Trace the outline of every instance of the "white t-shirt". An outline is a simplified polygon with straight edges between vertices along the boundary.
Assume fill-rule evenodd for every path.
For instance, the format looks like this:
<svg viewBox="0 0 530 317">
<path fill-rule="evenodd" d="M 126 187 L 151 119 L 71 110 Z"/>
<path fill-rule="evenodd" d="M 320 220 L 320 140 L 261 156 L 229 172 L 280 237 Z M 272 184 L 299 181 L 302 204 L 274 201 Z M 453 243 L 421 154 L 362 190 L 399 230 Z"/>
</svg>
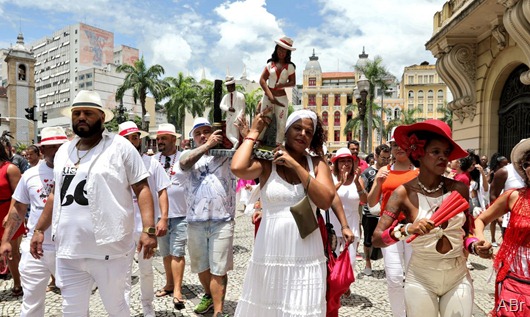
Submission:
<svg viewBox="0 0 530 317">
<path fill-rule="evenodd" d="M 30 211 L 27 225 L 28 231 L 26 239 L 28 243 L 23 243 L 24 248 L 28 247 L 25 251 L 29 251 L 29 241 L 31 240 L 36 225 L 41 215 L 47 199 L 53 187 L 54 182 L 53 175 L 53 168 L 50 168 L 43 160 L 39 164 L 27 170 L 22 176 L 12 196 L 12 198 L 21 203 L 30 205 Z M 55 246 L 51 238 L 51 230 L 46 230 L 44 233 L 43 250 L 55 251 Z"/>
<path fill-rule="evenodd" d="M 189 177 L 189 182 L 187 186 L 186 197 L 188 205 L 187 222 L 193 222 L 206 221 L 210 220 L 217 221 L 228 221 L 234 219 L 235 213 L 236 179 L 235 175 L 230 171 L 231 158 L 227 157 L 217 157 L 204 154 L 191 169 L 185 172 Z"/>
<path fill-rule="evenodd" d="M 148 182 L 151 193 L 153 197 L 154 207 L 154 215 L 155 225 L 157 219 L 160 218 L 161 213 L 160 209 L 158 192 L 169 187 L 171 184 L 170 180 L 166 173 L 164 169 L 159 163 L 159 162 L 152 157 L 147 155 L 142 155 L 143 163 L 144 161 L 145 166 L 149 173 Z M 140 211 L 136 195 L 133 193 L 134 206 L 135 212 L 135 222 L 136 232 L 141 232 L 143 228 Z"/>
<path fill-rule="evenodd" d="M 175 154 L 168 156 L 170 165 L 166 172 L 164 168 L 163 169 L 169 177 L 171 182 L 171 186 L 167 188 L 168 197 L 169 203 L 168 218 L 185 217 L 187 212 L 186 195 L 186 184 L 188 181 L 188 175 L 183 172 L 180 167 L 179 160 L 182 152 L 176 152 Z M 162 167 L 165 165 L 166 157 L 160 153 L 157 153 L 154 158 Z"/>
<path fill-rule="evenodd" d="M 125 255 L 124 250 L 130 251 L 134 247 L 133 236 L 132 232 L 123 239 L 119 241 L 107 244 L 97 245 L 93 225 L 92 214 L 89 208 L 86 187 L 88 171 L 92 161 L 95 157 L 93 152 L 79 151 L 79 157 L 84 157 L 81 163 L 77 169 L 74 165 L 78 158 L 76 151 L 72 151 L 63 169 L 62 178 L 62 185 L 60 189 L 60 198 L 56 195 L 54 199 L 60 199 L 61 209 L 61 215 L 58 221 L 55 237 L 57 254 L 58 258 L 74 259 L 83 258 L 91 258 L 102 259 L 107 257 L 111 258 L 119 257 Z"/>
</svg>

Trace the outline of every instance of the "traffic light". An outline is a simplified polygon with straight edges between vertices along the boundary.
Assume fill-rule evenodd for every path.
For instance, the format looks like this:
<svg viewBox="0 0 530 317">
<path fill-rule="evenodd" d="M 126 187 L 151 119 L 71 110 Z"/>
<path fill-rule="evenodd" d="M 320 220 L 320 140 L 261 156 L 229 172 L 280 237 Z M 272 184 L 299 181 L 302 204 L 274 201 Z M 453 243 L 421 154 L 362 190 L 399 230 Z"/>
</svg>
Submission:
<svg viewBox="0 0 530 317">
<path fill-rule="evenodd" d="M 47 121 L 47 115 L 48 117 L 47 111 L 43 111 L 45 112 L 42 112 L 42 123 L 46 123 Z"/>
<path fill-rule="evenodd" d="M 28 113 L 25 115 L 26 119 L 27 119 L 31 121 L 36 121 L 35 118 L 35 110 L 36 106 L 31 107 L 25 108 L 25 111 Z"/>
</svg>

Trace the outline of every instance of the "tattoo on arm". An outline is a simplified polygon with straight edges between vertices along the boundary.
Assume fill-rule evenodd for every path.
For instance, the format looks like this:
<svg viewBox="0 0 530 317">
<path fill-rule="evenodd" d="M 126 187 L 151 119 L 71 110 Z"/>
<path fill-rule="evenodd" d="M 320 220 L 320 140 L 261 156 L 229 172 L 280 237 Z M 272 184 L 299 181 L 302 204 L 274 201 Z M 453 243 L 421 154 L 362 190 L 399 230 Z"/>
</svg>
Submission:
<svg viewBox="0 0 530 317">
<path fill-rule="evenodd" d="M 23 220 L 17 212 L 11 212 L 9 215 L 8 220 L 6 224 L 6 226 L 8 229 L 7 236 L 8 234 L 8 240 L 10 241 L 20 226 L 22 224 Z"/>
</svg>

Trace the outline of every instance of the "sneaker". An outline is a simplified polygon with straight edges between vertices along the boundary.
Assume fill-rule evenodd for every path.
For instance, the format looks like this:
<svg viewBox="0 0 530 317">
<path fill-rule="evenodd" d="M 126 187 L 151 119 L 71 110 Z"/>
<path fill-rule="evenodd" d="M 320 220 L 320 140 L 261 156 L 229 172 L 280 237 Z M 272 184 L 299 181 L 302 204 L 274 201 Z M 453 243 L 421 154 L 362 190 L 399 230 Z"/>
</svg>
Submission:
<svg viewBox="0 0 530 317">
<path fill-rule="evenodd" d="M 474 267 L 469 260 L 468 262 L 467 260 L 466 265 L 469 270 L 474 270 Z"/>
<path fill-rule="evenodd" d="M 492 242 L 492 246 L 494 247 L 498 247 L 500 245 L 496 242 Z"/>
<path fill-rule="evenodd" d="M 198 314 L 203 314 L 207 312 L 212 308 L 213 308 L 213 300 L 211 296 L 206 294 L 202 297 L 202 298 L 199 304 L 195 307 L 194 312 Z"/>
<path fill-rule="evenodd" d="M 370 268 L 366 268 L 363 270 L 363 274 L 367 276 L 372 276 L 372 269 Z"/>
</svg>

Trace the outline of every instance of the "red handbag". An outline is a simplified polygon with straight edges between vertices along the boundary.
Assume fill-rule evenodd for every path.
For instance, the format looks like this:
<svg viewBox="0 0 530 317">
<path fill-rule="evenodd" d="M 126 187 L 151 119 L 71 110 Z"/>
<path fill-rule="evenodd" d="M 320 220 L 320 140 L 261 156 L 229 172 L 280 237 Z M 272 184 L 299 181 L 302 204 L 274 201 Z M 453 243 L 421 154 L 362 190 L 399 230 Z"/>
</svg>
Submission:
<svg viewBox="0 0 530 317">
<path fill-rule="evenodd" d="M 338 311 L 341 305 L 340 300 L 341 296 L 348 290 L 350 286 L 355 280 L 353 271 L 351 265 L 351 261 L 348 249 L 349 244 L 347 244 L 341 254 L 336 259 L 328 242 L 326 226 L 320 213 L 318 213 L 318 221 L 324 244 L 324 249 L 328 259 L 327 268 L 327 289 L 326 293 L 327 307 L 326 317 L 338 317 Z"/>
</svg>

